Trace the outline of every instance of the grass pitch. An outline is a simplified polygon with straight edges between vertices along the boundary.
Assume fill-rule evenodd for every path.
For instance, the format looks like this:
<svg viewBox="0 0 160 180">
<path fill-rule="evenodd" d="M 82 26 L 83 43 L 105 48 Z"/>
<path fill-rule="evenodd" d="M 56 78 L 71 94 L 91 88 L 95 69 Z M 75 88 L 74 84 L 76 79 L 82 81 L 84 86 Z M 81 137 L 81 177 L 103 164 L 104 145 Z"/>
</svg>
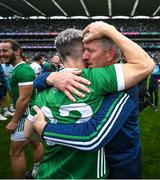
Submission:
<svg viewBox="0 0 160 180">
<path fill-rule="evenodd" d="M 142 178 L 147 179 L 160 179 L 160 127 L 160 107 L 158 112 L 154 112 L 152 108 L 148 107 L 139 115 L 139 119 L 141 135 L 142 151 Z M 9 121 L 9 120 L 6 121 L 4 121 L 0 122 L 0 178 L 3 179 L 10 179 L 14 177 L 12 177 L 10 159 L 9 153 L 10 141 L 10 135 L 5 131 L 5 127 Z M 29 170 L 32 166 L 33 161 L 32 158 L 32 151 L 31 147 L 28 147 L 26 151 L 27 162 L 28 164 L 28 168 Z"/>
</svg>

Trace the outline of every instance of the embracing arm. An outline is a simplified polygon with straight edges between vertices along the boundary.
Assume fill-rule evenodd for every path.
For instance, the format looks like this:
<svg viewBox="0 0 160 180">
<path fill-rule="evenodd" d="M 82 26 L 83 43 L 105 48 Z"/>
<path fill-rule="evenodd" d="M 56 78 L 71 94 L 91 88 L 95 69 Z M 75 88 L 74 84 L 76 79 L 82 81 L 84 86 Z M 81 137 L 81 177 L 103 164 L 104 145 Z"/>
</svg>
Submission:
<svg viewBox="0 0 160 180">
<path fill-rule="evenodd" d="M 125 80 L 125 88 L 128 88 L 134 85 L 142 80 L 150 74 L 154 68 L 155 64 L 154 62 L 148 54 L 137 44 L 133 42 L 133 41 L 126 37 L 122 34 L 113 26 L 108 24 L 101 21 L 97 22 L 92 23 L 85 28 L 83 32 L 84 36 L 84 42 L 87 42 L 91 40 L 98 39 L 105 37 L 109 38 L 122 50 L 123 54 L 125 57 L 126 63 L 122 65 L 123 72 Z"/>
<path fill-rule="evenodd" d="M 47 88 L 48 87 L 50 86 L 46 83 L 46 78 L 49 76 L 50 72 L 45 72 L 43 73 L 42 73 L 37 77 L 34 79 L 33 84 L 34 88 L 35 88 L 40 91 L 41 91 Z"/>
<path fill-rule="evenodd" d="M 37 114 L 35 117 L 34 126 L 37 131 L 41 134 L 46 143 L 48 142 L 52 142 L 66 146 L 72 147 L 77 149 L 91 151 L 89 150 L 95 151 L 99 149 L 108 143 L 114 136 L 122 126 L 126 120 L 133 109 L 127 107 L 135 107 L 134 101 L 132 97 L 126 93 L 115 93 L 115 94 L 107 96 L 104 101 L 99 110 L 94 117 L 87 122 L 83 123 L 67 124 L 57 124 L 49 123 L 45 122 L 43 113 L 40 109 L 36 107 Z"/>
<path fill-rule="evenodd" d="M 90 82 L 86 79 L 82 77 L 78 76 L 79 75 L 81 74 L 81 71 L 73 71 L 71 72 L 57 72 L 47 73 L 43 73 L 37 77 L 34 81 L 34 87 L 38 89 L 39 90 L 43 90 L 49 87 L 53 86 L 62 91 L 71 101 L 75 102 L 76 100 L 72 94 L 72 93 L 78 96 L 83 98 L 84 96 L 84 94 L 78 90 L 76 89 L 79 89 L 85 92 L 89 93 L 89 89 L 84 85 L 90 85 Z"/>
</svg>

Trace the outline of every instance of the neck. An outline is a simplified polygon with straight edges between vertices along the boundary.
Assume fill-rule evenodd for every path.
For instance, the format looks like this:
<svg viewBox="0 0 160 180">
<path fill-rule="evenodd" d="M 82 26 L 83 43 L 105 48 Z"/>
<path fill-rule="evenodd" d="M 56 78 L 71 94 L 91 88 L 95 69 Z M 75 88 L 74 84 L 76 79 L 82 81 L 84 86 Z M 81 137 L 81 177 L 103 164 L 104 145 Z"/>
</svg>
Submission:
<svg viewBox="0 0 160 180">
<path fill-rule="evenodd" d="M 64 67 L 67 68 L 76 68 L 81 69 L 85 68 L 85 64 L 83 60 L 82 59 L 78 59 L 74 60 L 70 58 L 67 58 L 65 64 L 64 62 Z"/>
<path fill-rule="evenodd" d="M 12 64 L 12 66 L 16 66 L 18 64 L 23 61 L 22 58 L 18 57 L 16 57 L 16 59 Z"/>
</svg>

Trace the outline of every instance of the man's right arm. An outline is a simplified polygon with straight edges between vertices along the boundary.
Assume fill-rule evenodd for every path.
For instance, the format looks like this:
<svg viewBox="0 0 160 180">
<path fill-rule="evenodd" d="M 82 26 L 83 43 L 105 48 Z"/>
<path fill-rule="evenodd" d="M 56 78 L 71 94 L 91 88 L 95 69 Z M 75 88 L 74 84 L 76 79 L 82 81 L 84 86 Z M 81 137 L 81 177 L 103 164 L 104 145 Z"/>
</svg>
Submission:
<svg viewBox="0 0 160 180">
<path fill-rule="evenodd" d="M 105 37 L 110 38 L 122 51 L 124 55 L 126 63 L 122 65 L 123 72 L 125 81 L 125 87 L 126 89 L 134 85 L 142 80 L 146 77 L 151 73 L 155 66 L 154 62 L 148 54 L 137 44 L 133 42 L 133 41 L 126 37 L 122 34 L 113 26 L 108 24 L 101 21 L 97 22 L 92 23 L 85 28 L 83 32 L 84 34 L 84 40 L 82 41 L 87 42 L 96 39 L 101 39 L 99 38 Z"/>
</svg>

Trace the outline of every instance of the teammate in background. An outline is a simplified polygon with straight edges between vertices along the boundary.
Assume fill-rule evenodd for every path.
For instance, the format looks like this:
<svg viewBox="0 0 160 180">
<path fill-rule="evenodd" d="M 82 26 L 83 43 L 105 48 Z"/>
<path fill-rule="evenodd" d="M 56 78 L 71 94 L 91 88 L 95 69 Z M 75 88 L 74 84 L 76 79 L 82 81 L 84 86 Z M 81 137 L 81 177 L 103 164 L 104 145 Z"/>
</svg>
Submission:
<svg viewBox="0 0 160 180">
<path fill-rule="evenodd" d="M 37 90 L 40 91 L 44 89 L 44 85 L 45 87 L 47 86 L 45 81 L 46 77 L 48 77 L 51 72 L 53 72 L 61 70 L 65 67 L 64 66 L 61 61 L 60 57 L 56 54 L 54 55 L 53 55 L 50 61 L 50 67 L 48 72 L 44 72 L 39 75 L 39 79 L 41 79 L 41 81 L 37 81 L 36 78 L 33 82 L 33 86 L 36 88 L 38 86 Z M 40 82 L 43 81 L 43 83 Z"/>
<path fill-rule="evenodd" d="M 157 59 L 155 57 L 155 61 L 156 65 L 150 77 L 149 82 L 149 86 L 148 90 L 151 96 L 151 104 L 154 109 L 155 112 L 159 111 L 158 110 L 158 103 L 159 99 L 158 94 L 158 85 L 160 82 L 160 64 L 159 64 Z"/>
<path fill-rule="evenodd" d="M 154 64 L 144 51 L 138 46 L 129 40 L 118 33 L 115 33 L 114 27 L 113 29 L 112 26 L 108 26 L 106 23 L 106 27 L 110 33 L 105 33 L 106 36 L 109 35 L 117 42 L 124 52 L 125 55 L 129 64 L 129 66 L 133 71 L 138 71 L 140 76 L 136 75 L 137 76 L 142 78 L 142 76 L 144 77 L 150 73 L 154 65 Z M 132 80 L 131 76 L 126 73 L 129 70 L 125 71 L 127 69 L 123 68 L 125 76 L 126 87 L 129 87 L 133 82 L 136 83 L 134 77 Z M 115 54 L 114 48 L 109 48 L 109 47 L 105 49 L 107 50 L 108 48 L 108 62 L 105 63 L 111 64 L 110 60 L 111 61 L 114 56 L 115 59 Z M 62 59 L 66 59 L 66 63 L 67 65 L 67 60 L 70 60 L 65 56 L 67 53 L 62 51 L 61 46 L 57 47 L 62 57 Z M 91 61 L 89 62 L 90 66 L 96 67 L 95 66 L 96 64 L 99 68 L 101 66 L 100 62 L 97 62 L 93 61 L 91 65 Z M 40 126 L 37 128 L 36 129 L 41 133 L 46 123 L 41 126 L 41 131 L 38 130 L 40 130 Z M 48 137 L 48 141 L 52 140 L 52 135 L 50 130 L 50 138 Z M 114 34 L 120 37 L 119 39 L 113 38 L 113 36 Z M 138 54 L 134 55 L 135 49 L 138 50 Z M 79 48 L 77 46 L 76 50 L 81 50 L 81 49 L 82 44 Z M 70 45 L 68 45 L 66 49 L 63 47 L 66 51 L 67 48 L 68 52 L 70 50 L 68 46 Z M 45 139 L 47 142 L 47 131 L 45 135 Z M 42 165 L 42 169 L 40 170 L 44 171 L 45 165 L 44 166 Z M 43 103 L 42 104 L 37 102 L 36 103 L 41 107 Z M 102 32 L 105 28 L 104 29 L 103 24 L 98 24 L 100 25 L 103 27 L 102 30 Z M 131 71 L 130 72 L 132 75 L 133 76 L 136 74 Z M 145 63 L 141 61 L 140 60 L 140 59 L 144 59 Z M 140 68 L 134 68 L 132 69 L 132 66 L 138 67 Z M 65 93 L 68 95 L 68 88 Z M 102 86 L 103 85 L 105 89 L 104 82 L 104 84 L 98 84 Z M 73 42 L 69 42 L 72 43 L 72 49 L 74 44 Z M 72 92 L 75 92 L 75 90 L 73 87 Z M 46 160 L 47 161 L 47 157 L 43 163 L 45 164 Z M 102 61 L 103 67 L 105 62 L 105 61 L 104 62 Z M 113 35 L 109 30 L 113 31 Z M 124 45 L 124 43 L 127 47 L 125 49 Z M 127 65 L 122 65 L 122 67 L 125 67 Z M 149 64 L 150 68 L 148 69 L 147 67 Z M 131 84 L 127 84 L 129 80 Z M 106 60 L 104 58 L 102 55 L 101 58 L 103 57 L 103 60 Z M 138 59 L 140 64 L 138 66 Z M 75 42 L 75 45 L 79 44 Z M 96 48 L 98 48 L 95 46 L 91 46 Z M 81 143 L 81 146 L 83 146 L 83 143 Z M 115 62 L 116 58 L 115 60 L 114 58 L 114 64 Z M 133 61 L 136 61 L 136 64 L 134 64 L 135 62 Z M 48 124 L 45 129 L 46 130 L 47 128 Z M 72 51 L 75 52 L 75 49 Z M 107 59 L 107 56 L 104 57 Z M 53 107 L 53 103 L 52 102 L 52 107 Z M 71 106 L 74 107 L 74 104 Z M 63 35 L 63 37 L 62 39 L 65 37 Z M 44 92 L 44 96 L 43 99 L 45 97 Z M 61 44 L 63 41 L 63 40 L 60 41 L 62 41 Z M 105 47 L 104 44 L 103 47 Z M 101 60 L 99 59 L 98 59 L 99 61 Z M 56 75 L 55 72 L 54 75 Z M 49 105 L 49 103 L 46 104 Z M 48 116 L 51 117 L 51 116 L 52 115 Z M 49 125 L 51 125 L 50 122 Z M 73 131 L 75 130 L 73 129 L 72 129 Z M 48 100 L 50 99 L 49 97 Z M 52 128 L 54 125 L 53 123 L 53 125 Z M 35 126 L 37 127 L 36 124 Z M 62 142 L 61 140 L 61 142 L 60 145 Z M 100 27 L 99 29 L 101 29 Z M 68 61 L 70 62 L 72 61 Z M 141 80 L 140 78 L 139 80 Z M 51 101 L 53 102 L 55 101 Z M 60 118 L 62 118 L 61 116 Z M 58 118 L 57 120 L 59 120 Z M 55 142 L 57 142 L 56 140 Z M 44 175 L 43 177 L 45 177 Z M 131 48 L 128 48 L 129 47 Z M 95 78 L 96 80 L 96 77 Z M 54 112 L 53 113 L 54 115 Z M 85 146 L 85 143 L 84 144 Z M 72 145 L 71 146 L 72 148 Z"/>
<path fill-rule="evenodd" d="M 24 150 L 26 146 L 30 142 L 25 139 L 23 131 L 24 127 L 24 123 L 26 118 L 28 114 L 28 108 L 29 102 L 31 98 L 32 92 L 34 93 L 33 88 L 33 81 L 35 77 L 35 75 L 31 67 L 22 60 L 21 53 L 21 49 L 19 43 L 14 40 L 8 39 L 6 40 L 2 40 L 0 44 L 0 56 L 5 59 L 5 63 L 10 64 L 14 66 L 10 79 L 10 83 L 11 89 L 13 96 L 13 100 L 16 111 L 10 122 L 7 124 L 6 129 L 10 134 L 11 132 L 11 146 L 10 150 L 12 169 L 14 178 L 24 178 L 25 173 L 26 169 L 26 162 L 24 152 Z M 39 163 L 42 157 L 43 153 L 43 147 L 41 143 L 32 142 L 34 150 L 34 161 L 35 165 L 33 171 L 36 170 Z"/>
<path fill-rule="evenodd" d="M 34 62 L 30 64 L 31 68 L 34 70 L 36 77 L 42 72 L 42 67 L 41 66 L 43 62 L 43 56 L 42 56 L 39 54 L 38 54 L 34 56 L 33 60 Z"/>
</svg>

